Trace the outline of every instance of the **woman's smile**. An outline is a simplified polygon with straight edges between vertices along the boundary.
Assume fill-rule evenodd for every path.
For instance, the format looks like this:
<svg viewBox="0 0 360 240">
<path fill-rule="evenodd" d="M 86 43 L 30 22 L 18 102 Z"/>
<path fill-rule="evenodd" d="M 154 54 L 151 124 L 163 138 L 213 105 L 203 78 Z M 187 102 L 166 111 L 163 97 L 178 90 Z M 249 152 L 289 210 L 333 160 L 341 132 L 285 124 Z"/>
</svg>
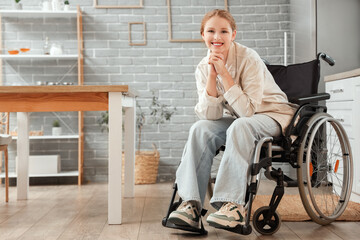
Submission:
<svg viewBox="0 0 360 240">
<path fill-rule="evenodd" d="M 202 34 L 203 40 L 204 40 L 207 47 L 211 50 L 216 50 L 224 55 L 226 60 L 226 57 L 232 42 L 235 38 L 236 34 L 236 29 L 234 32 L 232 29 L 229 22 L 225 19 L 218 16 L 214 16 L 207 21 L 204 28 L 204 32 Z"/>
<path fill-rule="evenodd" d="M 224 45 L 224 43 L 218 42 L 212 42 L 212 45 L 216 47 L 220 47 Z"/>
</svg>

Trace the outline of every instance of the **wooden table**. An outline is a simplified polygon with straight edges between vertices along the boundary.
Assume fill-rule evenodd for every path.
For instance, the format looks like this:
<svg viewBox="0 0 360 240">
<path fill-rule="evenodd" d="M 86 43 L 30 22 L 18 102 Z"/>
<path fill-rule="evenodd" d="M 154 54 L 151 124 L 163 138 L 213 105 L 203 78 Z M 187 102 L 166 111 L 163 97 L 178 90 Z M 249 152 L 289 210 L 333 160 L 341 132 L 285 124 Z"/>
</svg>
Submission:
<svg viewBox="0 0 360 240">
<path fill-rule="evenodd" d="M 125 141 L 124 145 L 125 159 L 125 172 L 124 197 L 134 197 L 135 134 L 135 120 L 136 104 L 135 100 L 136 92 L 132 90 L 126 85 L 101 85 L 99 86 L 0 86 L 0 112 L 17 112 L 18 139 L 17 144 L 18 167 L 17 172 L 17 196 L 18 200 L 27 199 L 29 191 L 29 112 L 70 111 L 109 111 L 109 142 L 108 150 L 109 154 L 108 175 L 108 224 L 121 224 L 122 218 L 122 180 L 121 176 L 122 162 L 122 108 L 125 108 Z"/>
</svg>

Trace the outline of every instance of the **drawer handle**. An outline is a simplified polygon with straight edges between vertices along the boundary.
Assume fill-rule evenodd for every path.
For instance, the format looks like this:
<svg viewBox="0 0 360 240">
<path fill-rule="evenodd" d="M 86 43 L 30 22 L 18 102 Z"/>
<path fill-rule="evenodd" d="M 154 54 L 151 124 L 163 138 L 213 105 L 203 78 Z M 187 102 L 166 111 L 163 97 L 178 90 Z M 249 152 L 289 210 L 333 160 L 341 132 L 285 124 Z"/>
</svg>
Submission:
<svg viewBox="0 0 360 240">
<path fill-rule="evenodd" d="M 330 92 L 335 93 L 340 93 L 344 92 L 344 89 L 336 89 L 334 90 L 330 90 Z"/>
<path fill-rule="evenodd" d="M 334 118 L 340 122 L 344 122 L 346 121 L 342 118 Z"/>
</svg>

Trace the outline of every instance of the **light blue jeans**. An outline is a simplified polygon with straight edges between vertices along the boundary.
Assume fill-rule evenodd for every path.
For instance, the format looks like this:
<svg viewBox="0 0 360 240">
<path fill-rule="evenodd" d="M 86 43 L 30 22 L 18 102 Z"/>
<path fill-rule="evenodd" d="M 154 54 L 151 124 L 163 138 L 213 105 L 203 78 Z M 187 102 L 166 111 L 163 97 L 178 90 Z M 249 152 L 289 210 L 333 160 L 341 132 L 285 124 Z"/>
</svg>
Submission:
<svg viewBox="0 0 360 240">
<path fill-rule="evenodd" d="M 245 199 L 248 175 L 248 168 L 253 156 L 256 141 L 265 136 L 279 136 L 281 133 L 281 127 L 275 120 L 268 116 L 260 114 L 253 115 L 255 116 L 235 119 L 233 118 L 222 118 L 218 120 L 201 120 L 196 122 L 190 129 L 188 139 L 184 149 L 181 161 L 176 173 L 176 182 L 178 186 L 178 195 L 185 201 L 193 200 L 197 201 L 200 210 L 203 205 L 210 175 L 212 162 L 216 152 L 222 145 L 226 144 L 226 148 L 223 155 L 219 168 L 214 189 L 213 196 L 210 202 L 214 208 L 219 209 L 224 202 L 232 202 L 243 205 L 245 204 Z"/>
</svg>

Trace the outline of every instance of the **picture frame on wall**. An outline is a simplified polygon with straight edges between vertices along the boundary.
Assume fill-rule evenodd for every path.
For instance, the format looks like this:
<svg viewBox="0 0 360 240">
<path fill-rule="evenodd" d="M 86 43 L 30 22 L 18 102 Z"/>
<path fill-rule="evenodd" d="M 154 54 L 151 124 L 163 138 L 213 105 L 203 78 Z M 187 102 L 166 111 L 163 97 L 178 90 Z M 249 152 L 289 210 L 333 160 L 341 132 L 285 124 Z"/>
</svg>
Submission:
<svg viewBox="0 0 360 240">
<path fill-rule="evenodd" d="M 105 9 L 104 8 L 114 9 L 118 8 L 122 9 L 121 8 L 125 9 L 130 8 L 143 8 L 144 4 L 143 5 L 143 0 L 139 0 L 139 5 L 101 5 L 101 2 L 99 5 L 99 1 L 101 0 L 94 0 L 94 7 L 97 8 L 101 9 L 101 8 Z"/>
<path fill-rule="evenodd" d="M 145 22 L 130 22 L 128 23 L 129 35 L 129 45 L 132 46 L 143 46 L 147 44 L 146 33 L 146 26 Z M 132 26 L 133 25 L 142 25 L 143 33 L 143 38 L 142 42 L 134 42 L 131 36 Z"/>
<path fill-rule="evenodd" d="M 204 40 L 200 38 L 198 39 L 189 39 L 185 38 L 181 39 L 177 39 L 173 38 L 173 24 L 172 17 L 171 4 L 171 0 L 167 0 L 168 16 L 168 29 L 169 41 L 172 42 L 201 42 Z M 224 0 L 224 9 L 228 11 L 228 0 Z M 204 1 L 204 3 L 206 6 L 205 1 L 205 0 Z"/>
</svg>

